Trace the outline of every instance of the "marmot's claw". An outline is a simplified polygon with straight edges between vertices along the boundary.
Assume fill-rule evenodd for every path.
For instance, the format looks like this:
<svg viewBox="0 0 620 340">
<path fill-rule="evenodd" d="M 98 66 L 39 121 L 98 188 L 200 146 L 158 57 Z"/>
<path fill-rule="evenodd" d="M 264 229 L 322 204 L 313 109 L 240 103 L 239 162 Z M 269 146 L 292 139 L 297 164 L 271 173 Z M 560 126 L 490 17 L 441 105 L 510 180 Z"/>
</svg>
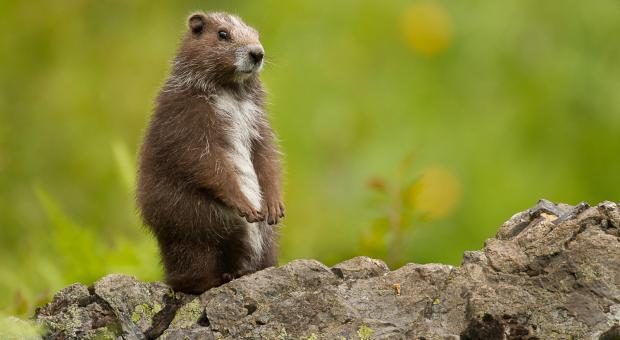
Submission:
<svg viewBox="0 0 620 340">
<path fill-rule="evenodd" d="M 282 218 L 285 216 L 285 210 L 284 206 L 282 202 L 279 203 L 280 212 L 279 217 Z"/>
<path fill-rule="evenodd" d="M 254 208 L 248 205 L 249 206 L 241 207 L 238 209 L 239 213 L 239 216 L 246 219 L 249 223 L 259 222 L 264 220 L 265 218 L 263 212 L 255 210 L 254 209 Z"/>
<path fill-rule="evenodd" d="M 265 218 L 262 212 L 253 210 L 248 213 L 249 214 L 241 215 L 248 221 L 246 222 L 253 223 L 263 221 Z"/>
<path fill-rule="evenodd" d="M 263 208 L 262 211 L 265 215 L 266 221 L 269 225 L 274 225 L 279 223 L 280 219 L 284 216 L 283 211 L 283 206 L 281 202 L 277 202 L 279 203 L 271 204 L 267 203 Z"/>
</svg>

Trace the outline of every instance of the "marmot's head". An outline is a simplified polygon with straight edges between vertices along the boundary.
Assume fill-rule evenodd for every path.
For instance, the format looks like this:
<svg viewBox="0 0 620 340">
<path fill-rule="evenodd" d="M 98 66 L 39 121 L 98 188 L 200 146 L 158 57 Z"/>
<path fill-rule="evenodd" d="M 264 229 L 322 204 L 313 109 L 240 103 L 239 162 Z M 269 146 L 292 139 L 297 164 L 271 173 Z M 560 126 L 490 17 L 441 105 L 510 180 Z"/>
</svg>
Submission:
<svg viewBox="0 0 620 340">
<path fill-rule="evenodd" d="M 199 77 L 205 77 L 207 82 L 242 82 L 252 77 L 256 77 L 263 65 L 264 50 L 259 40 L 259 34 L 255 29 L 247 25 L 237 16 L 226 13 L 206 13 L 198 12 L 191 15 L 188 19 L 188 31 L 179 52 L 176 63 L 186 69 L 190 68 L 194 78 Z"/>
</svg>

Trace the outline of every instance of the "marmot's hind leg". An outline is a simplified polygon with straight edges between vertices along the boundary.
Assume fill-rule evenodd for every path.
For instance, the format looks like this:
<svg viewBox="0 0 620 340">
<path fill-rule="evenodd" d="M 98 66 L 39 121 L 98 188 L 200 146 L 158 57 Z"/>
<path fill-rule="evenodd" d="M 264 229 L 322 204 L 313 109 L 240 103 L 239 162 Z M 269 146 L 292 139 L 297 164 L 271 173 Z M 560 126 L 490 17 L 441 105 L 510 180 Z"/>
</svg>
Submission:
<svg viewBox="0 0 620 340">
<path fill-rule="evenodd" d="M 170 245 L 167 247 L 162 246 L 162 256 L 166 277 L 166 282 L 176 291 L 192 294 L 200 294 L 209 289 L 225 283 L 222 276 L 222 271 L 221 264 L 217 262 L 221 255 L 212 245 L 210 247 L 202 242 L 193 242 L 186 240 L 175 245 Z"/>
<path fill-rule="evenodd" d="M 272 245 L 272 246 L 268 247 L 264 250 L 262 259 L 259 270 L 266 269 L 264 268 L 272 267 L 277 265 L 277 251 L 276 247 Z"/>
<path fill-rule="evenodd" d="M 234 277 L 238 277 L 256 272 L 269 267 L 277 265 L 277 247 L 276 242 L 277 234 L 271 226 L 264 222 L 260 222 L 256 224 L 243 226 L 246 228 L 259 228 L 257 233 L 249 232 L 249 229 L 244 229 L 229 243 L 230 249 L 237 249 L 237 262 L 230 265 L 236 269 Z M 250 238 L 258 236 L 259 234 L 261 247 L 257 250 L 253 245 L 253 240 Z"/>
<path fill-rule="evenodd" d="M 274 227 L 275 226 L 265 225 L 265 229 L 263 229 L 263 237 L 265 241 L 261 258 L 260 266 L 259 271 L 265 268 L 272 267 L 277 265 L 278 253 L 277 241 L 278 235 Z"/>
<path fill-rule="evenodd" d="M 223 254 L 222 258 L 225 271 L 224 279 L 232 279 L 240 277 L 244 275 L 252 273 L 256 271 L 256 256 L 253 249 L 248 241 L 247 230 L 246 228 L 253 228 L 244 221 L 239 219 L 239 223 L 235 225 L 231 233 L 222 245 L 222 250 Z"/>
</svg>

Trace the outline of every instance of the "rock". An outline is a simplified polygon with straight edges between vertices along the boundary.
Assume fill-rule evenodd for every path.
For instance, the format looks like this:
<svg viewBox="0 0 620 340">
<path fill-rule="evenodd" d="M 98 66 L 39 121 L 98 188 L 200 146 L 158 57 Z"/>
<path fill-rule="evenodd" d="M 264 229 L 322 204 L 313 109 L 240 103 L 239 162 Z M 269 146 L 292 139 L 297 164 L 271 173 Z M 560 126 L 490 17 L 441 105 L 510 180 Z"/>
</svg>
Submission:
<svg viewBox="0 0 620 340">
<path fill-rule="evenodd" d="M 197 296 L 175 293 L 162 283 L 146 283 L 124 275 L 108 275 L 89 287 L 79 284 L 71 285 L 57 293 L 52 302 L 36 311 L 35 320 L 47 329 L 46 338 L 75 339 L 143 339 L 160 337 L 166 339 L 419 339 L 617 339 L 620 333 L 620 209 L 617 203 L 603 202 L 597 206 L 556 204 L 543 200 L 531 209 L 515 215 L 501 226 L 495 238 L 486 240 L 484 250 L 465 252 L 461 267 L 437 264 L 408 264 L 391 272 L 382 261 L 358 256 L 329 268 L 315 260 L 297 260 L 276 268 L 270 268 L 238 279 Z"/>
<path fill-rule="evenodd" d="M 331 268 L 332 272 L 341 278 L 346 280 L 353 279 L 363 279 L 373 277 L 380 276 L 389 272 L 388 266 L 382 261 L 360 256 L 343 262 L 336 265 Z"/>
</svg>

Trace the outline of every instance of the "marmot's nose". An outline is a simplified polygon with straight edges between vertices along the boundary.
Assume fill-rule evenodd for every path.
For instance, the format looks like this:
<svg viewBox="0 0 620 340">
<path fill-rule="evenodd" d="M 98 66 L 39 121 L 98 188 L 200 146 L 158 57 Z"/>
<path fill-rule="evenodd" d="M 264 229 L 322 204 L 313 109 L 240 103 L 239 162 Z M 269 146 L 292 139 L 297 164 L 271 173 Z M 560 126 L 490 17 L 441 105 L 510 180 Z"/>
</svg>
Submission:
<svg viewBox="0 0 620 340">
<path fill-rule="evenodd" d="M 264 52 L 261 50 L 253 50 L 249 52 L 249 54 L 254 63 L 258 64 L 259 63 L 261 62 L 264 56 Z"/>
</svg>

